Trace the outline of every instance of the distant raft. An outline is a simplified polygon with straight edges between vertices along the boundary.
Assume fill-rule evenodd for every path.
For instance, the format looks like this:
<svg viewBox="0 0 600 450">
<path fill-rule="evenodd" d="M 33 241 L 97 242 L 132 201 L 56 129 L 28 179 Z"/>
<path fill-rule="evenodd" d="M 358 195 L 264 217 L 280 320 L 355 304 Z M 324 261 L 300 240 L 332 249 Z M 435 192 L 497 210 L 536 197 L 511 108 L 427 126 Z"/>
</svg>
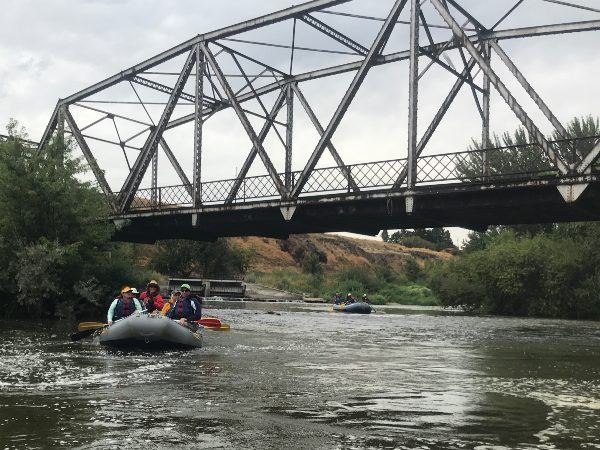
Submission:
<svg viewBox="0 0 600 450">
<path fill-rule="evenodd" d="M 99 338 L 99 344 L 106 346 L 123 349 L 161 350 L 166 349 L 185 349 L 200 348 L 202 344 L 202 334 L 198 331 L 193 331 L 185 326 L 183 326 L 167 317 L 162 315 L 142 314 L 137 312 L 132 315 L 116 322 L 102 331 Z"/>
<path fill-rule="evenodd" d="M 339 312 L 359 314 L 369 314 L 374 310 L 369 304 L 362 302 L 356 302 L 349 304 L 333 304 L 333 311 Z"/>
</svg>

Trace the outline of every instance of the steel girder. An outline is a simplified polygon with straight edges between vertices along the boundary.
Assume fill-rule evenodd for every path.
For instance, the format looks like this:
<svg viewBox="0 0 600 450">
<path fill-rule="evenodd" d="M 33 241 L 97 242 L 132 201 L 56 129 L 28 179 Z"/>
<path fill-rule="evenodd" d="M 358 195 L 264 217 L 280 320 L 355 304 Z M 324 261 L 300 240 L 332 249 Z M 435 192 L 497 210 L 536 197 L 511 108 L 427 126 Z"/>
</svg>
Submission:
<svg viewBox="0 0 600 450">
<path fill-rule="evenodd" d="M 491 146 L 490 137 L 490 108 L 491 86 L 490 78 L 484 73 L 483 78 L 483 86 L 484 92 L 482 104 L 482 134 L 481 141 L 483 150 Z M 491 65 L 491 56 L 490 40 L 483 43 L 482 54 L 487 64 Z M 483 171 L 485 176 L 489 176 L 489 162 L 487 153 L 483 153 Z M 511 11 L 512 11 L 522 2 L 520 2 L 515 5 Z"/>
<path fill-rule="evenodd" d="M 407 182 L 407 187 L 409 191 L 413 189 L 416 183 L 417 171 L 417 124 L 418 92 L 419 72 L 418 67 L 419 45 L 419 31 L 420 9 L 419 0 L 411 0 L 410 15 L 410 46 L 409 69 L 409 110 L 408 119 Z M 411 206 L 411 203 L 406 204 Z"/>
<path fill-rule="evenodd" d="M 196 68 L 195 91 L 195 113 L 194 134 L 194 158 L 193 181 L 193 204 L 195 208 L 200 207 L 202 200 L 202 181 L 201 177 L 202 157 L 202 138 L 203 120 L 202 108 L 204 101 L 204 94 L 203 83 L 205 71 L 205 57 L 203 52 L 198 44 L 195 49 L 196 55 Z"/>
<path fill-rule="evenodd" d="M 96 160 L 77 126 L 75 121 L 69 110 L 65 108 L 64 113 L 65 119 L 73 135 L 86 159 L 86 160 L 92 171 L 100 187 L 109 200 L 109 204 L 115 213 L 119 210 L 114 200 L 113 193 L 106 180 L 103 171 L 100 169 Z"/>
<path fill-rule="evenodd" d="M 285 152 L 285 187 L 288 192 L 292 189 L 292 163 L 293 141 L 293 122 L 294 112 L 293 108 L 294 104 L 294 92 L 292 88 L 293 85 L 289 84 L 286 91 L 287 118 L 286 129 Z"/>
<path fill-rule="evenodd" d="M 183 89 L 196 60 L 196 52 L 191 50 L 168 101 L 157 126 L 153 129 L 145 143 L 130 173 L 125 182 L 119 198 L 119 210 L 124 211 L 130 204 L 139 186 L 150 161 L 154 156 L 158 143 L 175 107 L 179 96 Z"/>
<path fill-rule="evenodd" d="M 595 31 L 600 30 L 600 20 L 533 27 L 526 27 L 508 30 L 502 30 L 469 36 L 469 38 L 474 44 L 491 40 L 503 40 L 561 34 Z M 300 83 L 356 71 L 362 63 L 359 61 L 316 70 L 292 76 L 286 79 L 284 83 Z M 400 51 L 381 56 L 372 63 L 373 66 L 397 62 L 409 59 L 410 51 Z M 450 43 L 439 43 L 420 48 L 421 50 L 432 54 L 436 54 L 442 51 L 455 49 L 461 46 L 454 40 Z M 281 88 L 282 81 L 278 81 L 255 89 L 258 95 L 264 95 Z M 168 125 L 167 129 L 176 127 L 194 120 L 194 115 L 190 114 L 174 120 Z M 238 101 L 242 103 L 252 99 L 253 95 L 245 94 L 238 97 Z M 207 114 L 211 111 L 207 109 L 205 113 Z"/>
<path fill-rule="evenodd" d="M 302 106 L 321 137 L 323 136 L 324 130 L 322 126 L 308 102 L 296 84 L 291 84 L 292 89 L 296 94 Z M 327 147 L 336 163 L 345 173 L 351 188 L 355 192 L 359 190 L 358 186 L 355 181 L 350 170 L 346 168 L 346 165 L 340 156 L 333 143 L 329 140 Z"/>
<path fill-rule="evenodd" d="M 409 110 L 407 164 L 399 173 L 391 190 L 400 190 L 405 183 L 410 191 L 418 181 L 417 161 L 464 84 L 470 87 L 482 121 L 482 149 L 490 146 L 490 96 L 492 84 L 563 175 L 573 176 L 587 172 L 600 155 L 600 143 L 574 163 L 568 164 L 557 154 L 491 66 L 492 50 L 508 68 L 561 136 L 567 132 L 556 116 L 498 43 L 502 40 L 566 33 L 600 30 L 600 20 L 496 30 L 498 25 L 517 10 L 524 0 L 518 0 L 492 27 L 487 28 L 457 0 L 431 0 L 432 4 L 452 32 L 453 40 L 438 43 L 431 31 L 446 27 L 428 23 L 419 1 L 410 0 L 410 22 L 401 22 L 398 18 L 408 0 L 395 1 L 375 40 L 366 45 L 313 16 L 334 7 L 361 0 L 316 0 L 216 31 L 200 35 L 146 61 L 64 99 L 58 103 L 39 145 L 40 150 L 51 137 L 54 130 L 60 130 L 64 118 L 104 192 L 111 195 L 112 191 L 86 140 L 91 139 L 121 146 L 126 157 L 125 148 L 134 149 L 128 143 L 146 132 L 150 132 L 119 193 L 116 208 L 122 213 L 127 212 L 151 161 L 152 204 L 156 207 L 158 186 L 158 145 L 162 148 L 187 192 L 193 200 L 193 208 L 200 211 L 203 207 L 202 153 L 202 131 L 206 119 L 226 109 L 232 108 L 252 143 L 252 147 L 223 204 L 233 203 L 258 153 L 282 202 L 292 203 L 305 193 L 304 189 L 325 149 L 329 150 L 341 173 L 345 174 L 349 190 L 360 192 L 359 184 L 332 142 L 333 136 L 371 67 L 405 60 L 409 61 Z M 95 95 L 122 82 L 134 83 L 169 96 L 159 121 L 155 125 L 138 92 L 133 90 L 153 125 L 82 104 Z M 228 38 L 286 20 L 294 22 L 289 74 L 263 60 L 224 44 Z M 296 49 L 295 34 L 296 19 L 349 50 L 358 61 L 318 68 L 304 73 L 293 73 L 293 54 Z M 419 75 L 418 62 L 420 56 L 425 56 L 445 69 L 457 79 L 429 126 L 419 140 L 417 126 L 419 91 L 419 80 L 430 66 Z M 299 87 L 299 83 L 342 74 L 356 72 L 350 85 L 325 129 Z M 295 98 L 319 134 L 319 140 L 299 175 L 292 172 L 294 124 L 294 102 Z M 189 122 L 194 123 L 192 182 L 188 178 L 162 134 Z M 175 84 L 171 86 L 149 79 L 152 69 L 187 52 L 188 56 Z M 410 23 L 409 49 L 385 54 L 383 50 L 393 30 L 400 23 Z M 272 129 L 285 149 L 284 174 L 278 174 L 263 143 Z M 119 141 L 83 135 L 82 130 L 91 129 L 106 119 L 112 119 Z M 68 107 L 75 105 L 102 113 L 102 117 L 80 128 Z M 115 117 L 141 124 L 147 127 L 126 139 L 121 139 Z M 443 53 L 457 48 L 465 67 L 459 73 Z M 221 53 L 230 57 L 239 73 L 227 76 L 218 58 Z M 187 104 L 193 106 L 195 112 L 171 119 L 174 107 Z M 247 115 L 264 118 L 264 125 L 257 135 Z M 259 104 L 262 114 L 242 108 L 242 104 L 254 101 Z M 280 92 L 270 110 L 263 98 L 271 92 Z M 193 93 L 185 92 L 186 82 L 195 66 Z M 245 83 L 235 91 L 229 80 L 233 75 L 242 78 Z M 283 124 L 275 119 L 285 103 L 287 107 L 287 120 Z M 476 83 L 472 70 L 477 65 L 483 73 L 481 86 Z M 252 76 L 242 61 L 258 65 L 260 73 Z M 428 45 L 419 45 L 420 28 L 427 35 Z M 467 20 L 464 26 L 459 25 L 454 15 L 463 15 Z M 482 152 L 484 176 L 487 172 L 487 152 Z M 475 33 L 469 35 L 465 26 L 470 22 L 475 28 Z M 280 134 L 275 124 L 285 125 L 285 137 Z M 266 76 L 273 77 L 273 82 L 260 83 Z M 217 48 L 221 50 L 214 55 L 209 48 Z M 205 87 L 212 89 L 213 95 L 207 94 Z M 463 49 L 470 53 L 468 62 Z"/>
<path fill-rule="evenodd" d="M 170 147 L 167 143 L 164 138 L 160 138 L 160 145 L 167 157 L 171 163 L 176 173 L 180 179 L 183 184 L 191 195 L 191 191 L 189 187 L 191 184 L 185 173 L 181 167 L 178 160 L 173 153 Z"/>
<path fill-rule="evenodd" d="M 236 98 L 234 93 L 231 88 L 219 65 L 218 65 L 214 56 L 205 44 L 201 42 L 200 48 L 224 90 L 234 110 L 250 139 L 257 151 L 277 189 L 283 198 L 286 196 L 286 190 L 279 176 L 262 144 Z"/>
<path fill-rule="evenodd" d="M 343 45 L 353 50 L 358 54 L 364 56 L 368 54 L 369 49 L 368 49 L 326 24 L 308 14 L 305 14 L 298 17 L 304 22 L 316 29 L 329 36 Z"/>
<path fill-rule="evenodd" d="M 417 146 L 416 155 L 418 158 L 425 148 L 428 142 L 441 122 L 443 118 L 465 82 L 465 76 L 457 79 L 453 86 L 435 115 L 432 121 L 421 138 Z M 405 167 L 401 172 L 391 190 L 397 190 L 401 188 L 403 183 L 407 176 L 407 170 Z M 471 58 L 462 73 L 465 75 L 471 70 L 475 64 L 475 60 Z"/>
<path fill-rule="evenodd" d="M 241 169 L 238 177 L 237 177 L 225 202 L 227 204 L 232 203 L 255 158 L 258 152 L 258 147 L 254 144 Z M 258 140 L 261 144 L 265 139 L 270 129 L 273 125 L 273 120 L 277 115 L 284 103 L 286 98 L 286 93 L 282 90 L 275 102 L 275 103 L 258 136 Z"/>
<path fill-rule="evenodd" d="M 477 50 L 464 31 L 448 11 L 442 4 L 440 0 L 431 0 L 432 4 L 447 24 L 451 27 L 453 32 L 456 37 L 469 52 L 506 102 L 513 111 L 528 132 L 535 137 L 538 142 L 563 175 L 569 173 L 569 168 L 549 145 L 546 139 L 539 129 L 530 118 L 497 74 L 493 71 L 479 51 Z"/>
<path fill-rule="evenodd" d="M 390 35 L 397 19 L 407 0 L 397 0 L 374 41 L 368 53 L 363 61 L 342 100 L 338 106 L 329 124 L 325 130 L 302 172 L 298 181 L 291 193 L 291 198 L 297 198 L 302 190 L 324 149 L 328 143 L 365 78 L 372 64 L 373 60 L 377 58 Z"/>
<path fill-rule="evenodd" d="M 567 131 L 550 109 L 513 62 L 499 45 L 493 40 L 491 40 L 486 42 L 495 52 L 505 64 L 518 81 L 554 127 L 559 133 L 562 138 L 567 138 Z"/>
<path fill-rule="evenodd" d="M 76 93 L 64 99 L 64 103 L 71 104 L 108 88 L 123 80 L 142 72 L 146 71 L 166 61 L 190 51 L 199 43 L 214 41 L 270 25 L 292 17 L 349 2 L 350 0 L 314 0 L 290 8 L 260 17 L 218 30 L 200 35 L 155 56 L 143 62 Z"/>
</svg>

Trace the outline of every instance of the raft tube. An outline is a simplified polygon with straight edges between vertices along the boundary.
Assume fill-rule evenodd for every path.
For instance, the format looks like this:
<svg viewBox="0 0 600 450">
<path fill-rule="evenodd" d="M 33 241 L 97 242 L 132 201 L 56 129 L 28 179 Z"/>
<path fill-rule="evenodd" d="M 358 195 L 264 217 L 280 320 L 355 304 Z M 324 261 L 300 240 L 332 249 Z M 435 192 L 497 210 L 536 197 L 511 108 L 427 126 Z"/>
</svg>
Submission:
<svg viewBox="0 0 600 450">
<path fill-rule="evenodd" d="M 333 311 L 348 313 L 363 314 L 370 314 L 373 309 L 369 304 L 362 302 L 357 302 L 350 304 L 345 304 L 333 305 Z"/>
<path fill-rule="evenodd" d="M 126 318 L 118 321 L 103 330 L 99 338 L 99 343 L 106 346 L 123 349 L 133 348 L 147 350 L 178 349 L 185 349 L 200 348 L 202 344 L 202 336 L 199 332 L 195 332 L 165 316 L 137 312 Z"/>
</svg>

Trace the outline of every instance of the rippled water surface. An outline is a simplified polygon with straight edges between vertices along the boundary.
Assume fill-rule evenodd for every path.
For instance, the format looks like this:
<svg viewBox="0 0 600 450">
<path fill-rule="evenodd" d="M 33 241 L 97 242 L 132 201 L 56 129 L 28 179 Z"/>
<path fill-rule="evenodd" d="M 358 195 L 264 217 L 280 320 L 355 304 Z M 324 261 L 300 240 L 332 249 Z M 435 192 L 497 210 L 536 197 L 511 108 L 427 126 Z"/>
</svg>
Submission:
<svg viewBox="0 0 600 450">
<path fill-rule="evenodd" d="M 109 351 L 89 339 L 71 344 L 67 337 L 77 324 L 46 324 L 0 323 L 0 448 L 141 448 L 314 449 L 585 449 L 600 448 L 600 323 L 522 319 L 478 318 L 436 312 L 384 307 L 367 317 L 327 312 L 326 307 L 297 304 L 220 304 L 204 311 L 232 325 L 230 332 L 205 332 L 204 348 L 191 351 L 150 354 Z"/>
</svg>

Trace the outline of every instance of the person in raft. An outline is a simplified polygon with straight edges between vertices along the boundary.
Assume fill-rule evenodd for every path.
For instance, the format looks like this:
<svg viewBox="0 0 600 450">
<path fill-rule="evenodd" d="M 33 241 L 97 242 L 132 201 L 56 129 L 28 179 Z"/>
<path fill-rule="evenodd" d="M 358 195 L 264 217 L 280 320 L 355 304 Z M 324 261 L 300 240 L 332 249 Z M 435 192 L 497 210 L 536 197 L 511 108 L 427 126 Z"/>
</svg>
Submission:
<svg viewBox="0 0 600 450">
<path fill-rule="evenodd" d="M 185 283 L 180 287 L 181 294 L 174 304 L 167 313 L 166 316 L 177 321 L 182 325 L 197 329 L 197 324 L 189 323 L 201 319 L 201 303 L 197 296 L 190 292 L 191 289 L 189 284 Z"/>
<path fill-rule="evenodd" d="M 181 293 L 179 290 L 177 290 L 172 292 L 170 299 L 166 302 L 165 303 L 161 311 L 161 315 L 165 316 L 167 313 L 180 297 Z"/>
<path fill-rule="evenodd" d="M 135 287 L 131 287 L 131 291 L 132 297 L 133 298 L 137 299 L 141 306 L 143 306 L 142 303 L 139 298 L 140 293 Z"/>
<path fill-rule="evenodd" d="M 107 321 L 110 326 L 116 321 L 132 314 L 137 310 L 142 312 L 142 308 L 138 300 L 133 297 L 132 288 L 128 287 L 122 287 L 120 296 L 114 299 L 109 308 L 107 315 Z"/>
<path fill-rule="evenodd" d="M 140 298 L 142 305 L 147 311 L 149 313 L 156 311 L 161 311 L 164 305 L 164 301 L 162 297 L 159 292 L 159 286 L 156 280 L 151 280 L 147 285 L 146 291 L 141 293 Z"/>
<path fill-rule="evenodd" d="M 370 303 L 369 299 L 366 293 L 362 295 L 362 301 L 366 303 Z"/>
<path fill-rule="evenodd" d="M 343 303 L 343 301 L 342 296 L 340 292 L 336 292 L 335 295 L 334 299 L 334 303 L 335 305 L 339 305 L 339 304 Z"/>
<path fill-rule="evenodd" d="M 355 299 L 353 297 L 351 293 L 348 293 L 345 302 L 347 304 L 351 304 L 355 303 Z"/>
</svg>

